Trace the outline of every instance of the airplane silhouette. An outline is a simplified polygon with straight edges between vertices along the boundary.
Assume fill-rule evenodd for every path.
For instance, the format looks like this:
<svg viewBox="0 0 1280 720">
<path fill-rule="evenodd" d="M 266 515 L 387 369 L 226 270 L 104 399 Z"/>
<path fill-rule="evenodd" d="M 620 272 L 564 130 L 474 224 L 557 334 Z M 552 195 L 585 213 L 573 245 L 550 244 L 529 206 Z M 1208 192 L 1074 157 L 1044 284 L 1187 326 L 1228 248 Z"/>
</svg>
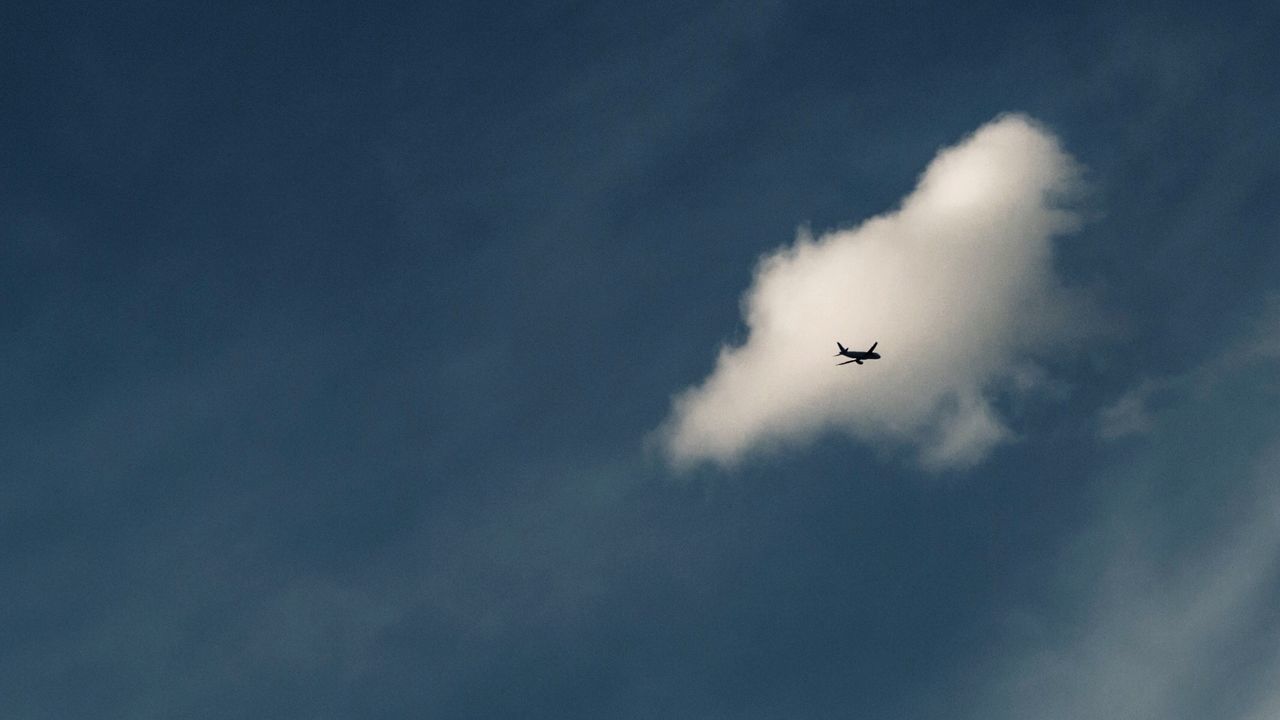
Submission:
<svg viewBox="0 0 1280 720">
<path fill-rule="evenodd" d="M 874 352 L 878 342 L 877 340 L 867 351 L 854 351 L 850 350 L 837 341 L 837 345 L 840 351 L 836 355 L 836 357 L 845 356 L 853 359 L 837 364 L 842 365 L 852 363 L 856 363 L 862 365 L 864 360 L 873 360 L 881 357 L 878 353 Z"/>
</svg>

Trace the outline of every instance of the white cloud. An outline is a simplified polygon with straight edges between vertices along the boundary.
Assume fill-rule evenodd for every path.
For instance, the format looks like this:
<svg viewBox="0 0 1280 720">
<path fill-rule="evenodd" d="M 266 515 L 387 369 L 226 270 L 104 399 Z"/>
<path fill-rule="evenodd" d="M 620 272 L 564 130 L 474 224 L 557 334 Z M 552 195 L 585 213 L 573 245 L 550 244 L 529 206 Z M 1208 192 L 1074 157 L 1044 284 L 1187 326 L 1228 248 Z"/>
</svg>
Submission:
<svg viewBox="0 0 1280 720">
<path fill-rule="evenodd" d="M 1073 297 L 1060 286 L 1051 268 L 1051 240 L 1079 226 L 1079 216 L 1063 205 L 1078 189 L 1079 169 L 1051 133 L 1023 115 L 1003 115 L 958 144 L 939 153 L 900 208 L 850 228 L 814 238 L 802 233 L 792 245 L 762 259 L 742 303 L 749 335 L 744 345 L 722 348 L 712 373 L 702 384 L 680 393 L 661 432 L 670 459 L 679 466 L 706 460 L 730 465 L 757 448 L 802 443 L 827 430 L 838 429 L 860 439 L 914 446 L 923 465 L 938 468 L 972 465 L 1012 434 L 991 404 L 993 394 L 1026 392 L 1026 368 L 1033 356 L 1074 335 Z M 835 341 L 860 350 L 878 340 L 883 359 L 858 366 L 835 367 Z"/>
</svg>

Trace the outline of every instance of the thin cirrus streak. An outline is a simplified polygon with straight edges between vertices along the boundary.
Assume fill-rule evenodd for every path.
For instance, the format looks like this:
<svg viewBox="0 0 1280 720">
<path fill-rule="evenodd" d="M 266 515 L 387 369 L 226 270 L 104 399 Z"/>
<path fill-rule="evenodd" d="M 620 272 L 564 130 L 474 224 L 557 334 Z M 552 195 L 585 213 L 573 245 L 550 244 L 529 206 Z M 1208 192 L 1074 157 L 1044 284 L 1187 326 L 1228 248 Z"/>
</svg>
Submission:
<svg viewBox="0 0 1280 720">
<path fill-rule="evenodd" d="M 1081 216 L 1068 205 L 1081 189 L 1080 169 L 1052 134 L 1028 116 L 1002 115 L 954 146 L 940 151 L 900 207 L 853 227 L 813 237 L 803 233 L 791 244 L 762 259 L 742 303 L 748 335 L 744 345 L 722 347 L 710 377 L 677 395 L 659 435 L 672 465 L 683 468 L 704 461 L 731 466 L 758 449 L 803 443 L 836 429 L 866 442 L 913 447 L 923 467 L 938 469 L 972 466 L 1013 434 L 992 405 L 993 394 L 1031 392 L 1035 356 L 1080 335 L 1078 296 L 1063 288 L 1051 266 L 1053 238 L 1078 228 Z M 858 366 L 834 367 L 836 340 L 861 351 L 877 340 L 883 359 Z"/>
</svg>

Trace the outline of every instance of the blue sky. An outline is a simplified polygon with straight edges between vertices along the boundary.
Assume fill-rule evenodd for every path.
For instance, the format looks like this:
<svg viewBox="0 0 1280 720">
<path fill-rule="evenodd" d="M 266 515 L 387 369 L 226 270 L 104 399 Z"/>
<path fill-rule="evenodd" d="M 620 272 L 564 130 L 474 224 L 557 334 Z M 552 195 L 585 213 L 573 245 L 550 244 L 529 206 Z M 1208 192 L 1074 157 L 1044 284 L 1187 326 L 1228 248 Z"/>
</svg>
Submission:
<svg viewBox="0 0 1280 720">
<path fill-rule="evenodd" d="M 1280 713 L 1280 12 L 1271 4 L 16 4 L 1 10 L 5 121 L 0 127 L 0 694 L 7 717 L 1083 718 L 1262 720 Z M 929 411 L 977 403 L 1006 431 L 959 462 L 927 463 L 941 436 L 885 411 L 938 378 L 891 385 L 910 358 L 949 357 L 961 348 L 916 333 L 910 345 L 896 305 L 868 316 L 856 288 L 881 278 L 929 291 L 938 235 L 892 272 L 856 233 L 862 222 L 898 212 L 942 150 L 1012 112 L 1081 169 L 1069 208 L 1079 228 L 1041 231 L 993 221 L 1010 248 L 1049 247 L 1046 265 L 968 265 L 976 289 L 1032 267 L 1024 293 L 984 304 L 990 315 L 933 308 L 900 316 L 966 346 L 999 348 L 1002 374 L 945 386 Z M 886 357 L 846 368 L 820 424 L 800 432 L 793 413 L 770 425 L 777 433 L 734 435 L 735 459 L 672 462 L 669 432 L 677 399 L 715 374 L 721 347 L 772 349 L 745 315 L 762 260 L 797 242 L 845 237 L 860 260 L 813 265 L 836 282 L 830 338 L 813 352 L 878 340 Z M 804 372 L 769 375 L 737 398 L 803 397 Z M 1076 331 L 1039 343 L 1030 308 L 1067 310 Z M 893 316 L 874 339 L 847 325 Z"/>
</svg>

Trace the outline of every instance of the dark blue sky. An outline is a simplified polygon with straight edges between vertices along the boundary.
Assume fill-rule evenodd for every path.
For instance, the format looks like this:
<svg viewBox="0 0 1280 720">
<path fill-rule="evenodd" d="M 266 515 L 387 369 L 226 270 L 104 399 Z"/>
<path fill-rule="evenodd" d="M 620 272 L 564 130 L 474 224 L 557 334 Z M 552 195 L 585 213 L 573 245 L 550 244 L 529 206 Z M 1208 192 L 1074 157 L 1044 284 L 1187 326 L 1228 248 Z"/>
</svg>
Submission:
<svg viewBox="0 0 1280 720">
<path fill-rule="evenodd" d="M 0 704 L 6 717 L 1062 718 L 1077 717 L 1263 719 L 1280 707 L 1266 680 L 1280 670 L 1277 481 L 1280 477 L 1280 85 L 1280 12 L 1272 2 L 1218 4 L 753 5 L 609 4 L 343 6 L 339 4 L 12 4 L 0 12 L 4 116 L 0 129 L 0 389 Z M 837 435 L 755 456 L 736 468 L 673 472 L 653 443 L 675 394 L 707 377 L 720 344 L 744 339 L 739 304 L 761 255 L 793 240 L 798 227 L 843 228 L 895 207 L 936 153 L 1007 110 L 1039 119 L 1088 170 L 1087 225 L 1054 245 L 1057 275 L 1095 299 L 1100 333 L 1051 363 L 1052 391 L 1004 412 L 1017 437 L 968 471 L 922 472 L 907 455 Z"/>
</svg>

